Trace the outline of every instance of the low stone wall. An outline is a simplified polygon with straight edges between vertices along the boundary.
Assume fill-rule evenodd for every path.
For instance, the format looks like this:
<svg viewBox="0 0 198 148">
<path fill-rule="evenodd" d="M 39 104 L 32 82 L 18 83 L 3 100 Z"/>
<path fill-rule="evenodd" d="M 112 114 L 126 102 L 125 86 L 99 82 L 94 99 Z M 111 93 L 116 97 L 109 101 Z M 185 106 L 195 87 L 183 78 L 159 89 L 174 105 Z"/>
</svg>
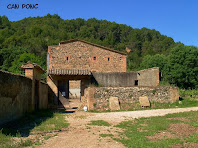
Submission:
<svg viewBox="0 0 198 148">
<path fill-rule="evenodd" d="M 177 89 L 167 86 L 161 86 L 159 87 L 90 87 L 85 90 L 85 97 L 87 101 L 87 105 L 89 110 L 108 110 L 109 108 L 109 98 L 112 97 L 118 97 L 120 104 L 138 102 L 140 96 L 147 96 L 150 102 L 155 101 L 155 102 L 166 103 L 172 103 L 179 99 L 179 94 Z"/>
</svg>

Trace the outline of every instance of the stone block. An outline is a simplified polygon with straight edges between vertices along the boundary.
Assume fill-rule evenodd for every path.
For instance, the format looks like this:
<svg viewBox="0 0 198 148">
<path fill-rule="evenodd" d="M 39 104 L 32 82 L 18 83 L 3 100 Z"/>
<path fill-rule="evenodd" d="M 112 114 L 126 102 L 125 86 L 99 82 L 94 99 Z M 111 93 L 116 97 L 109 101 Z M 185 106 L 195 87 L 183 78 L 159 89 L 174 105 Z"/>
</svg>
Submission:
<svg viewBox="0 0 198 148">
<path fill-rule="evenodd" d="M 118 97 L 110 97 L 109 100 L 109 104 L 110 110 L 120 110 L 120 107 Z"/>
<path fill-rule="evenodd" d="M 150 103 L 147 96 L 141 96 L 140 98 L 139 96 L 139 101 L 141 106 L 144 107 L 150 107 Z"/>
<path fill-rule="evenodd" d="M 170 87 L 170 91 L 169 89 L 170 93 L 170 95 L 171 103 L 176 102 L 178 99 L 179 101 L 179 92 L 177 88 Z"/>
</svg>

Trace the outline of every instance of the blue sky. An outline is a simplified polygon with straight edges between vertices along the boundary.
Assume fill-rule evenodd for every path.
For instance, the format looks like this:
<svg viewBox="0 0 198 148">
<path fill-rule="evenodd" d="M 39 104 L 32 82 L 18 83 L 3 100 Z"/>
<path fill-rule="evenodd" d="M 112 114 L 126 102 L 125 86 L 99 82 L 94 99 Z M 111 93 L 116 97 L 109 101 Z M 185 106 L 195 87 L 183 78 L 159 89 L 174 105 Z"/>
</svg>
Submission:
<svg viewBox="0 0 198 148">
<path fill-rule="evenodd" d="M 10 21 L 17 21 L 29 16 L 33 17 L 46 15 L 47 13 L 54 14 L 58 14 L 61 18 L 66 19 L 84 18 L 85 19 L 92 18 L 94 17 L 98 19 L 105 19 L 109 21 L 114 21 L 120 24 L 125 24 L 130 26 L 134 28 L 139 28 L 146 27 L 150 29 L 155 29 L 159 31 L 163 34 L 173 38 L 175 42 L 181 42 L 187 45 L 191 45 L 198 46 L 198 0 L 72 0 L 8 0 L 0 0 L 0 15 L 6 15 Z M 27 4 L 38 4 L 38 9 L 33 10 L 20 8 L 18 9 L 7 9 L 8 4 Z"/>
</svg>

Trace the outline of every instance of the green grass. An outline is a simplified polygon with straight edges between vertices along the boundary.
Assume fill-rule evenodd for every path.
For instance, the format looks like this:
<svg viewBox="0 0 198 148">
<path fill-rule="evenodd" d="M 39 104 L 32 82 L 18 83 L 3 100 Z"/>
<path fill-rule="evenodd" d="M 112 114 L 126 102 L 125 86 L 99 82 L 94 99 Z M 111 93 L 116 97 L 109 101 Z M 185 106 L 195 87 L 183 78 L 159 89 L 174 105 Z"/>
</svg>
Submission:
<svg viewBox="0 0 198 148">
<path fill-rule="evenodd" d="M 12 136 L 8 135 L 4 135 L 2 132 L 2 129 L 0 132 L 0 147 L 4 148 L 9 147 L 7 148 L 12 147 L 12 139 L 11 141 Z"/>
<path fill-rule="evenodd" d="M 36 134 L 49 132 L 56 131 L 60 131 L 63 129 L 68 127 L 69 125 L 69 123 L 65 120 L 65 116 L 63 113 L 59 112 L 53 112 L 49 110 L 41 110 L 43 111 L 39 111 L 29 114 L 28 114 L 23 117 L 22 118 L 7 124 L 6 126 L 2 127 L 1 126 L 0 137 L 0 148 L 3 147 L 12 147 L 14 137 L 17 137 L 21 139 L 21 142 L 16 143 L 13 147 L 22 147 L 29 146 L 33 145 L 29 139 L 28 139 L 24 141 L 22 137 L 28 137 L 28 135 L 32 134 Z M 45 139 L 49 139 L 49 137 L 47 136 L 43 138 Z M 39 142 L 37 140 L 35 144 L 39 144 Z"/>
<path fill-rule="evenodd" d="M 52 137 L 50 136 L 45 136 L 44 139 L 47 140 Z"/>
<path fill-rule="evenodd" d="M 111 125 L 107 122 L 103 120 L 93 120 L 93 122 L 92 120 L 90 124 L 89 122 L 89 125 L 102 126 L 109 126 Z"/>
<path fill-rule="evenodd" d="M 180 88 L 179 93 L 182 98 L 189 97 L 196 98 L 197 97 L 198 99 L 198 90 L 194 89 L 195 90 L 189 90 L 181 89 Z"/>
<path fill-rule="evenodd" d="M 42 131 L 47 132 L 56 130 L 60 131 L 63 129 L 61 128 L 66 128 L 68 127 L 68 123 L 66 122 L 65 117 L 63 114 L 58 113 L 54 113 L 52 117 L 53 118 L 49 118 L 45 120 L 45 122 L 40 123 L 40 124 L 31 130 L 31 132 L 44 132 Z"/>
<path fill-rule="evenodd" d="M 185 123 L 195 127 L 197 127 L 198 126 L 193 124 L 198 122 L 198 114 L 197 110 L 196 112 L 190 111 L 192 112 L 188 112 L 173 114 L 169 114 L 165 116 L 161 117 L 142 118 L 129 121 L 121 122 L 117 127 L 123 128 L 125 131 L 121 133 L 120 137 L 124 137 L 126 138 L 114 139 L 124 144 L 125 146 L 130 147 L 136 147 L 140 148 L 149 147 L 170 147 L 174 144 L 182 144 L 186 142 L 189 142 L 198 143 L 198 135 L 196 132 L 193 136 L 189 136 L 185 138 L 174 138 L 164 139 L 153 141 L 149 140 L 146 136 L 152 136 L 157 133 L 161 131 L 167 131 L 170 124 L 181 123 Z M 173 120 L 167 119 L 170 118 L 174 118 L 176 117 L 180 117 L 185 118 L 190 120 L 186 121 L 182 121 L 177 119 L 177 118 Z"/>
<path fill-rule="evenodd" d="M 103 137 L 113 137 L 113 134 L 101 134 L 98 136 Z"/>
</svg>

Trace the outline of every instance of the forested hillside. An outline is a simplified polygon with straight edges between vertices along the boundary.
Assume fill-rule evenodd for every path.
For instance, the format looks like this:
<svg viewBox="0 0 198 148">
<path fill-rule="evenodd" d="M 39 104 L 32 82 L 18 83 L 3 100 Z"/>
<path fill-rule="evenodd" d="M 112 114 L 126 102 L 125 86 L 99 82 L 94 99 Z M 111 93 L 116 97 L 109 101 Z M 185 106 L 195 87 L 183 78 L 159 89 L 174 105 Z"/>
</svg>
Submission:
<svg viewBox="0 0 198 148">
<path fill-rule="evenodd" d="M 35 62 L 45 68 L 46 66 L 46 59 L 47 47 L 50 45 L 57 45 L 61 41 L 76 38 L 84 40 L 121 51 L 126 52 L 126 47 L 132 50 L 128 54 L 128 58 L 127 63 L 128 67 L 128 71 L 132 71 L 155 66 L 160 66 L 160 70 L 164 72 L 164 80 L 182 87 L 185 87 L 177 82 L 173 81 L 170 72 L 170 67 L 171 61 L 167 59 L 173 54 L 172 49 L 176 50 L 182 48 L 188 52 L 188 46 L 185 46 L 181 43 L 175 43 L 173 39 L 164 35 L 161 35 L 158 31 L 145 28 L 139 29 L 135 29 L 129 26 L 103 20 L 98 20 L 94 18 L 86 20 L 82 19 L 68 20 L 63 20 L 57 15 L 52 15 L 48 14 L 48 16 L 32 18 L 31 17 L 15 22 L 10 22 L 6 16 L 0 16 L 0 69 L 17 73 L 21 73 L 19 66 L 25 62 L 29 61 Z M 197 53 L 198 51 L 196 47 L 190 47 L 192 51 L 189 60 L 193 59 L 195 63 L 189 62 L 195 73 L 193 76 L 193 87 L 197 86 L 195 82 L 198 82 L 197 76 L 195 76 L 198 71 L 198 58 L 192 55 Z M 188 83 L 188 87 L 192 85 L 192 84 L 185 81 L 188 81 L 184 78 L 185 83 Z M 186 73 L 182 76 L 186 77 Z"/>
</svg>

